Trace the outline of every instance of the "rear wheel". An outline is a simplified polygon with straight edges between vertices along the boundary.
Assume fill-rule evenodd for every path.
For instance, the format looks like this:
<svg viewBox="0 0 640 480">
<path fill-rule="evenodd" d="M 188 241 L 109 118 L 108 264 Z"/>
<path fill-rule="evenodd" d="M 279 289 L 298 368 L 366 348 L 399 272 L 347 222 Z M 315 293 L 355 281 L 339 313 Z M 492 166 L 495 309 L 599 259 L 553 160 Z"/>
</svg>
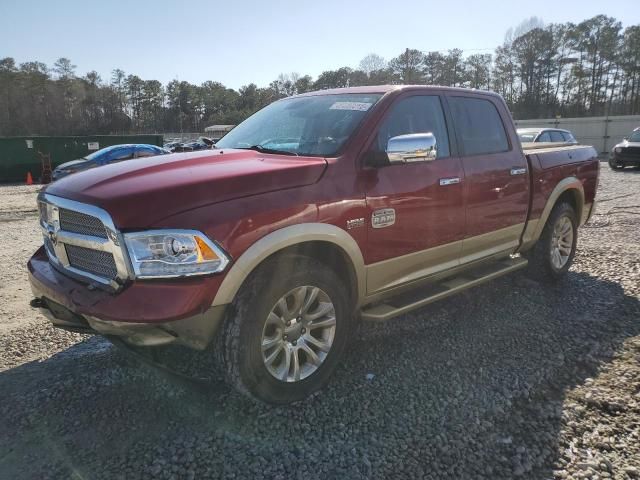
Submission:
<svg viewBox="0 0 640 480">
<path fill-rule="evenodd" d="M 301 400 L 324 386 L 337 365 L 346 345 L 352 323 L 349 296 L 341 280 L 330 268 L 311 258 L 295 255 L 287 255 L 268 261 L 248 280 L 239 293 L 230 310 L 220 339 L 222 360 L 228 381 L 242 392 L 266 402 L 281 404 Z"/>
<path fill-rule="evenodd" d="M 540 238 L 531 251 L 524 253 L 529 261 L 529 270 L 533 277 L 543 280 L 555 280 L 565 275 L 572 263 L 575 255 L 577 240 L 577 214 L 571 205 L 567 203 L 560 203 L 554 207 L 546 223 Z"/>
</svg>

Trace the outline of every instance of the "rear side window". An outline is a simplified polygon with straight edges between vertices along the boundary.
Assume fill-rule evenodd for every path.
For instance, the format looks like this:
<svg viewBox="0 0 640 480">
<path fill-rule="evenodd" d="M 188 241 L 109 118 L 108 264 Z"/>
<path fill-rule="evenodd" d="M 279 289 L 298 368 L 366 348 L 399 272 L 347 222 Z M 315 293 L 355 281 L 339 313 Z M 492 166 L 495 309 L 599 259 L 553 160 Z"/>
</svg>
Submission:
<svg viewBox="0 0 640 480">
<path fill-rule="evenodd" d="M 557 131 L 551 131 L 550 134 L 552 143 L 553 142 L 565 142 L 565 140 L 561 132 Z"/>
<path fill-rule="evenodd" d="M 576 141 L 574 137 L 571 133 L 567 132 L 562 132 L 563 137 L 566 142 L 574 142 Z"/>
<path fill-rule="evenodd" d="M 484 99 L 464 97 L 449 97 L 453 119 L 465 155 L 473 155 L 499 153 L 509 150 L 509 146 L 504 126 L 495 105 L 491 102 Z"/>
<path fill-rule="evenodd" d="M 435 136 L 437 144 L 437 158 L 449 157 L 449 142 L 445 119 L 439 97 L 435 95 L 420 95 L 407 97 L 398 101 L 393 105 L 390 113 L 383 122 L 379 130 L 377 141 L 377 147 L 380 152 L 386 151 L 387 143 L 390 138 L 401 135 L 419 133 L 431 133 Z"/>
</svg>

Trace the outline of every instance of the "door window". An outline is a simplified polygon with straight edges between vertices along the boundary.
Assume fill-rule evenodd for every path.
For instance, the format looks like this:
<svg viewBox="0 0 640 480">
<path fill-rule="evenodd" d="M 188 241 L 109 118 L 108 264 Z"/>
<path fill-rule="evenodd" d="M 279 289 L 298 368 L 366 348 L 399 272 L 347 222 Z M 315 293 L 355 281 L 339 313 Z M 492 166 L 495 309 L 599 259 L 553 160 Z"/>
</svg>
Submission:
<svg viewBox="0 0 640 480">
<path fill-rule="evenodd" d="M 488 100 L 468 97 L 449 97 L 455 128 L 466 156 L 504 152 L 509 150 L 509 145 L 503 123 L 494 104 Z"/>
<path fill-rule="evenodd" d="M 551 142 L 551 138 L 549 132 L 543 132 L 536 140 L 536 142 Z"/>
<path fill-rule="evenodd" d="M 450 156 L 449 141 L 444 115 L 439 97 L 435 95 L 421 95 L 403 98 L 393 105 L 391 111 L 382 124 L 379 130 L 377 140 L 377 151 L 382 152 L 386 151 L 388 140 L 393 137 L 401 135 L 417 133 L 431 133 L 435 136 L 437 145 L 437 159 Z"/>
<path fill-rule="evenodd" d="M 550 132 L 551 142 L 565 142 L 565 140 L 561 132 L 557 131 L 552 131 Z"/>
</svg>

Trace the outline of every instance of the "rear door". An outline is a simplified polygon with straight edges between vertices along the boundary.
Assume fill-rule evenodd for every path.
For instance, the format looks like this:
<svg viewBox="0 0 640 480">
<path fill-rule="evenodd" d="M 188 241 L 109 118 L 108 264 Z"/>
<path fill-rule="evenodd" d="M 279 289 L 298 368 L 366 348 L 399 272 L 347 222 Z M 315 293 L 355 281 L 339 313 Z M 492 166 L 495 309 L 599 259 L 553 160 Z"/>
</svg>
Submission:
<svg viewBox="0 0 640 480">
<path fill-rule="evenodd" d="M 370 177 L 366 194 L 368 239 L 366 253 L 368 293 L 372 293 L 414 280 L 458 264 L 464 233 L 465 221 L 462 188 L 464 178 L 461 161 L 450 145 L 450 138 L 440 95 L 409 95 L 397 99 L 381 121 L 376 137 L 370 149 L 383 156 L 389 139 L 396 136 L 415 133 L 433 133 L 437 142 L 437 157 L 432 161 L 378 166 L 369 171 Z"/>
<path fill-rule="evenodd" d="M 453 94 L 447 97 L 462 159 L 465 178 L 466 212 L 466 232 L 462 250 L 462 263 L 472 261 L 497 253 L 516 248 L 525 225 L 529 202 L 529 186 L 527 162 L 517 142 L 513 128 L 507 129 L 501 118 L 509 119 L 510 115 L 505 106 L 497 97 L 483 96 L 462 96 Z"/>
</svg>

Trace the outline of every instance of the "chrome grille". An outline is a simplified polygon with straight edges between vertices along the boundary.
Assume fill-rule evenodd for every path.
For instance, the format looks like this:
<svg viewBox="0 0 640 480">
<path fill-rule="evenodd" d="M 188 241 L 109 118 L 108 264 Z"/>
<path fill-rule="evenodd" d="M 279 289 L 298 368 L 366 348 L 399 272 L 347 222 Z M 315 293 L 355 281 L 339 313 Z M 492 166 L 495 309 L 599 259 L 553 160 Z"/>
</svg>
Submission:
<svg viewBox="0 0 640 480">
<path fill-rule="evenodd" d="M 60 207 L 59 214 L 60 228 L 65 231 L 102 238 L 107 238 L 107 236 L 103 223 L 97 218 L 93 216 L 79 212 L 66 209 Z"/>
<path fill-rule="evenodd" d="M 47 204 L 39 201 L 38 204 L 39 213 L 41 221 L 46 224 L 48 222 L 47 211 Z"/>
<path fill-rule="evenodd" d="M 80 270 L 111 280 L 115 279 L 117 275 L 117 269 L 115 260 L 112 254 L 108 252 L 95 250 L 74 245 L 67 244 L 65 247 L 69 265 Z"/>
<path fill-rule="evenodd" d="M 59 197 L 42 192 L 38 198 L 44 244 L 50 263 L 58 269 L 80 280 L 84 279 L 92 284 L 118 290 L 130 277 L 127 256 L 120 242 L 120 235 L 109 214 L 99 207 Z"/>
<path fill-rule="evenodd" d="M 640 155 L 640 147 L 625 147 L 627 148 L 623 148 L 623 153 L 626 153 L 632 155 Z"/>
<path fill-rule="evenodd" d="M 44 245 L 48 255 L 51 257 L 56 258 L 56 255 L 54 247 L 50 239 L 46 236 L 44 236 Z"/>
</svg>

